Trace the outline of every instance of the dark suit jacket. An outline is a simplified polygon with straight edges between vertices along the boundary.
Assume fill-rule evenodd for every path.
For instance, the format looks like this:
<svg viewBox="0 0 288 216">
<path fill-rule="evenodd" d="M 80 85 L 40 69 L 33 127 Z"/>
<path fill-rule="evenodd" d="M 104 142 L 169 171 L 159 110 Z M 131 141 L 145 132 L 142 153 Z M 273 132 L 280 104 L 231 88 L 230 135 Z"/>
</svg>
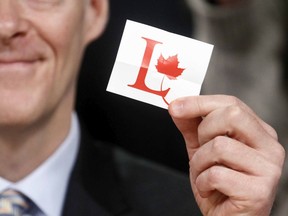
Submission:
<svg viewBox="0 0 288 216">
<path fill-rule="evenodd" d="M 149 162 L 143 159 L 135 157 L 112 145 L 98 141 L 94 141 L 91 137 L 82 130 L 81 145 L 76 164 L 73 170 L 69 183 L 64 207 L 62 216 L 97 216 L 108 215 L 139 216 L 194 216 L 201 215 L 193 197 L 188 177 L 164 167 Z"/>
</svg>

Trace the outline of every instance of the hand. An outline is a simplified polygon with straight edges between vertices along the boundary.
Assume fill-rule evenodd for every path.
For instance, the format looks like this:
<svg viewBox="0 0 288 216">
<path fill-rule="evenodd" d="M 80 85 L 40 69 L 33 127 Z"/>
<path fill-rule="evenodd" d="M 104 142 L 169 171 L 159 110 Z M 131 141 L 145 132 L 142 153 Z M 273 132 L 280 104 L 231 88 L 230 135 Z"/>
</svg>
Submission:
<svg viewBox="0 0 288 216">
<path fill-rule="evenodd" d="M 249 107 L 235 97 L 217 95 L 219 96 L 204 96 L 188 97 L 175 100 L 169 107 L 169 112 L 178 128 L 181 132 L 185 140 L 189 157 L 190 169 L 190 179 L 195 198 L 203 214 L 211 216 L 243 215 L 260 216 L 269 215 L 274 201 L 278 183 L 281 175 L 285 154 L 283 147 L 277 142 L 277 135 L 273 128 L 260 119 Z"/>
</svg>

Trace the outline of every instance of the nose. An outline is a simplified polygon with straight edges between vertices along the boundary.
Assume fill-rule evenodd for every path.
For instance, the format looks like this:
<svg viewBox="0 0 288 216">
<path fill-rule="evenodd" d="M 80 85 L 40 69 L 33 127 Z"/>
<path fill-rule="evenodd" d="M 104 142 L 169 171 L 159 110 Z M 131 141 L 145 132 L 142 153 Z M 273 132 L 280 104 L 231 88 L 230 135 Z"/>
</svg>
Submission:
<svg viewBox="0 0 288 216">
<path fill-rule="evenodd" d="M 22 18 L 21 20 L 21 11 L 18 1 L 12 0 L 0 0 L 0 41 L 5 42 L 7 42 L 16 37 L 20 35 L 26 34 L 25 33 L 26 29 L 25 25 L 27 25 Z"/>
</svg>

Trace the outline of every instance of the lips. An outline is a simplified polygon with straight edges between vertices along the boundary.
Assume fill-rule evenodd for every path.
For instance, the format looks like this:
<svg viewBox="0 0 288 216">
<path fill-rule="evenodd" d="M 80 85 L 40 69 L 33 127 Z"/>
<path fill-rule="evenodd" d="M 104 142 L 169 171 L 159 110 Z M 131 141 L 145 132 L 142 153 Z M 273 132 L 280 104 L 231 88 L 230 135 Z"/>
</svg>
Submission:
<svg viewBox="0 0 288 216">
<path fill-rule="evenodd" d="M 8 54 L 4 52 L 2 54 L 0 50 L 0 64 L 21 63 L 32 63 L 41 59 L 41 57 L 37 54 L 36 53 L 34 54 L 27 52 L 23 52 L 22 50 L 21 54 L 15 54 L 15 55 L 11 53 L 12 54 L 8 53 Z"/>
<path fill-rule="evenodd" d="M 1 71 L 1 67 L 7 67 L 11 66 L 10 67 L 14 66 L 14 67 L 18 66 L 22 66 L 29 65 L 33 64 L 39 61 L 39 59 L 0 59 L 0 69 Z"/>
<path fill-rule="evenodd" d="M 4 70 L 4 69 L 6 70 L 10 68 L 10 69 L 14 69 L 21 70 L 21 68 L 24 69 L 26 67 L 31 66 L 37 62 L 37 60 L 21 60 L 23 59 L 16 60 L 12 59 L 14 60 L 1 60 L 0 58 L 0 71 Z"/>
<path fill-rule="evenodd" d="M 32 63 L 38 60 L 36 59 L 1 59 L 0 57 L 0 64 L 7 64 L 22 63 Z"/>
<path fill-rule="evenodd" d="M 0 42 L 0 72 L 4 70 L 5 69 L 9 69 L 9 68 L 13 69 L 21 70 L 21 67 L 25 68 L 26 67 L 31 66 L 40 61 L 44 60 L 44 55 L 46 52 L 45 46 L 39 41 L 32 38 L 32 36 L 28 37 L 19 37 L 9 41 L 9 44 L 4 44 Z"/>
<path fill-rule="evenodd" d="M 41 77 L 43 76 L 43 73 L 38 73 L 43 71 L 43 66 L 47 65 L 42 63 L 48 59 L 44 56 L 46 52 L 41 43 L 30 43 L 28 39 L 23 40 L 16 40 L 12 41 L 9 45 L 5 46 L 0 42 L 0 85 L 5 86 L 23 86 L 27 85 L 29 86 Z"/>
<path fill-rule="evenodd" d="M 28 77 L 32 75 L 32 74 L 36 72 L 35 67 L 40 60 L 39 58 L 1 58 L 0 56 L 0 78 L 3 79 L 14 79 Z"/>
<path fill-rule="evenodd" d="M 0 57 L 0 69 L 1 71 L 1 67 L 17 66 L 21 66 L 22 64 L 22 66 L 29 65 L 33 64 L 39 61 L 39 59 L 1 59 Z"/>
</svg>

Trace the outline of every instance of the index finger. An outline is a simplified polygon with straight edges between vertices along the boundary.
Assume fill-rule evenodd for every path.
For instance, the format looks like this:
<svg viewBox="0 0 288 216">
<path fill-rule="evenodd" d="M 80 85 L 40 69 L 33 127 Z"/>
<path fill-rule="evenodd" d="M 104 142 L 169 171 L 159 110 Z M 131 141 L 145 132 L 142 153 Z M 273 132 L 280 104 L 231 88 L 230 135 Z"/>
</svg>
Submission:
<svg viewBox="0 0 288 216">
<path fill-rule="evenodd" d="M 195 118 L 204 117 L 217 109 L 223 108 L 229 106 L 239 106 L 248 113 L 256 118 L 257 120 L 267 133 L 275 139 L 277 139 L 277 134 L 275 130 L 269 125 L 257 116 L 253 110 L 251 109 L 244 103 L 237 98 L 233 96 L 219 95 L 206 95 L 204 96 L 193 96 L 185 97 L 177 99 L 171 103 L 168 109 L 171 116 L 176 124 L 181 124 L 181 120 L 182 121 Z"/>
</svg>

